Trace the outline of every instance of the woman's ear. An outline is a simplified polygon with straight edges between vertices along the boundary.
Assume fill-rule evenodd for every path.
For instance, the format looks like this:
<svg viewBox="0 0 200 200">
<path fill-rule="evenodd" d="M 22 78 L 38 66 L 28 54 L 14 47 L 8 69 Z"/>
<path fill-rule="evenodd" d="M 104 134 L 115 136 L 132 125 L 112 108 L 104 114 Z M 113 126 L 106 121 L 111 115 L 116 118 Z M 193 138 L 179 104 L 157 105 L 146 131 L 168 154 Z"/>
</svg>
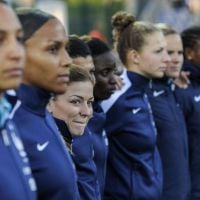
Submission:
<svg viewBox="0 0 200 200">
<path fill-rule="evenodd" d="M 186 48 L 184 54 L 185 52 L 185 56 L 187 58 L 185 59 L 192 60 L 194 55 L 194 50 L 191 48 Z"/>
<path fill-rule="evenodd" d="M 139 51 L 137 51 L 133 49 L 131 51 L 130 49 L 127 55 L 127 58 L 129 63 L 137 64 L 138 65 L 140 61 L 140 54 L 137 52 Z"/>
</svg>

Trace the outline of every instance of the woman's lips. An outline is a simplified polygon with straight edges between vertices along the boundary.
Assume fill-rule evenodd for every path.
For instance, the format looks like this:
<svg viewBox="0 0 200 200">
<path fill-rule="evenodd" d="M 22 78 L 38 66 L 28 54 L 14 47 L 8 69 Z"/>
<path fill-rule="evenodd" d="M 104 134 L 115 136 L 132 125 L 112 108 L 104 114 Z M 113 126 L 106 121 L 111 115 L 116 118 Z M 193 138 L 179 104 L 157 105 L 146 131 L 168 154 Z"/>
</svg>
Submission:
<svg viewBox="0 0 200 200">
<path fill-rule="evenodd" d="M 64 75 L 59 75 L 58 78 L 60 82 L 63 82 L 68 83 L 69 81 L 69 74 L 62 74 Z"/>
<path fill-rule="evenodd" d="M 6 74 L 8 74 L 10 76 L 22 76 L 23 74 L 23 69 L 18 67 L 14 67 L 16 68 L 12 68 L 8 70 L 6 70 Z"/>
</svg>

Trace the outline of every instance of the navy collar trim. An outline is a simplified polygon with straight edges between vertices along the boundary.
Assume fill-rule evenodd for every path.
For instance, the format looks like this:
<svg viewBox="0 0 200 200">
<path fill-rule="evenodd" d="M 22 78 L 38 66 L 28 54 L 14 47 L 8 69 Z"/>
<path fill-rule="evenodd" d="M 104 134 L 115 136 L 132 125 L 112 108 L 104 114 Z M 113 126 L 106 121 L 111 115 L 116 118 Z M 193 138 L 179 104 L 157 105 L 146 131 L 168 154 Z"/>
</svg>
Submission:
<svg viewBox="0 0 200 200">
<path fill-rule="evenodd" d="M 22 103 L 22 106 L 24 106 L 32 112 L 37 113 L 35 114 L 45 115 L 46 109 L 46 107 L 48 103 L 51 96 L 51 93 L 35 86 L 33 86 L 22 84 L 18 90 L 17 91 L 17 95 L 19 99 Z"/>
</svg>

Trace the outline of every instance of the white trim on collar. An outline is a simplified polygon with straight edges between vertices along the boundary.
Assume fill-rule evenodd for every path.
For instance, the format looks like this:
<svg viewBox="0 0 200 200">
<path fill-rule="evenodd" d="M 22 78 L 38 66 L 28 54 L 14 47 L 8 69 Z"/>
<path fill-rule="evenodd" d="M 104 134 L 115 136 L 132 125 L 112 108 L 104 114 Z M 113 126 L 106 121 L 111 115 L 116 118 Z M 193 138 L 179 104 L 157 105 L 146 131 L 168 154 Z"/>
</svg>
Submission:
<svg viewBox="0 0 200 200">
<path fill-rule="evenodd" d="M 125 69 L 124 68 L 123 72 L 120 77 L 123 79 L 124 84 L 122 88 L 123 89 L 118 90 L 112 94 L 110 98 L 101 102 L 101 106 L 104 112 L 104 113 L 108 112 L 108 111 L 113 105 L 121 95 L 125 93 L 131 86 L 132 85 L 129 79 L 127 74 L 127 70 Z"/>
</svg>

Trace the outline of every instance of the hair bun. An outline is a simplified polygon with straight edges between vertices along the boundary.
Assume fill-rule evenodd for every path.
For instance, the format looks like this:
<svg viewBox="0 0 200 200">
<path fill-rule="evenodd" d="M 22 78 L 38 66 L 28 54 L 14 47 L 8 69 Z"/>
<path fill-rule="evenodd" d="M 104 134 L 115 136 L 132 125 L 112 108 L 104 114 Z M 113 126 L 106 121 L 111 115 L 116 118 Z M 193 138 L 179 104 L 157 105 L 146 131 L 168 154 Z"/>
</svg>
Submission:
<svg viewBox="0 0 200 200">
<path fill-rule="evenodd" d="M 135 22 L 135 18 L 132 14 L 122 11 L 120 11 L 116 13 L 112 16 L 111 23 L 114 29 L 120 33 L 127 27 L 131 24 L 133 24 Z"/>
</svg>

